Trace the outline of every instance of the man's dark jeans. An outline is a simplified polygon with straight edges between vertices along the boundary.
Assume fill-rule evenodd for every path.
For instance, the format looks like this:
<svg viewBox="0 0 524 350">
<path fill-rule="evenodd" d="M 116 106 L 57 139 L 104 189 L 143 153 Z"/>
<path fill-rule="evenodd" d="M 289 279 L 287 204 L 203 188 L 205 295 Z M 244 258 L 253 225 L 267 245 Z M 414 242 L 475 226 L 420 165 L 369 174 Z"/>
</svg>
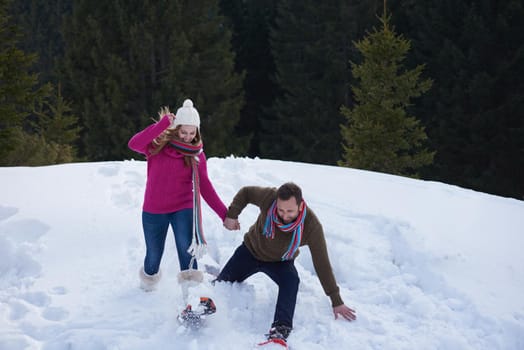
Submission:
<svg viewBox="0 0 524 350">
<path fill-rule="evenodd" d="M 284 325 L 292 328 L 295 307 L 300 280 L 293 260 L 276 262 L 264 262 L 256 259 L 243 242 L 236 250 L 234 254 L 229 260 L 218 276 L 216 281 L 241 282 L 250 276 L 258 272 L 262 272 L 269 276 L 279 287 L 277 302 L 274 317 L 274 325 Z"/>
</svg>

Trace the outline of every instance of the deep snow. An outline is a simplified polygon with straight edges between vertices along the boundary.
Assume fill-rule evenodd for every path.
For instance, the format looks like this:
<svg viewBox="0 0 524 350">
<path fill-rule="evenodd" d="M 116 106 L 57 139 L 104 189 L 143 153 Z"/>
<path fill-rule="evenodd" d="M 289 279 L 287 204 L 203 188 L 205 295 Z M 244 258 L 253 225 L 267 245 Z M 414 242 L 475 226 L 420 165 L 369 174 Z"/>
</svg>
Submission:
<svg viewBox="0 0 524 350">
<path fill-rule="evenodd" d="M 289 340 L 292 349 L 466 349 L 513 350 L 524 349 L 524 202 L 485 194 L 449 185 L 345 168 L 269 160 L 228 157 L 208 159 L 209 175 L 226 206 L 239 188 L 245 185 L 277 186 L 287 181 L 294 181 L 302 187 L 306 199 L 323 223 L 332 265 L 345 303 L 357 311 L 357 322 L 334 320 L 329 303 L 314 272 L 308 249 L 302 249 L 296 264 L 301 278 L 294 330 Z M 42 167 L 0 168 L 0 349 L 35 349 L 54 350 L 77 349 L 248 349 L 262 339 L 271 322 L 276 298 L 276 286 L 265 275 L 256 275 L 239 285 L 205 283 L 191 290 L 191 299 L 205 293 L 215 300 L 218 311 L 198 334 L 188 333 L 177 324 L 176 315 L 183 305 L 182 292 L 176 281 L 178 266 L 173 237 L 169 235 L 162 264 L 164 275 L 157 292 L 145 293 L 139 289 L 137 272 L 143 261 L 144 247 L 140 217 L 145 178 L 145 161 L 82 163 Z M 212 210 L 204 204 L 204 228 L 209 245 L 208 253 L 200 263 L 220 268 L 227 261 L 258 213 L 258 208 L 249 205 L 240 217 L 242 231 L 227 231 Z"/>
</svg>

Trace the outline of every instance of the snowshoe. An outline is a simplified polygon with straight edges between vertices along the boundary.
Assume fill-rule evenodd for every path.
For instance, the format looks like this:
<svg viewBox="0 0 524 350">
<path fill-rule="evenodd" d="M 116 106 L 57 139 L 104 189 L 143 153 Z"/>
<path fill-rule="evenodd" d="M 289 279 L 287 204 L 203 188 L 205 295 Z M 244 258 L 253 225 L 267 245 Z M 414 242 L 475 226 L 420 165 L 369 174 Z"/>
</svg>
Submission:
<svg viewBox="0 0 524 350">
<path fill-rule="evenodd" d="M 192 305 L 188 304 L 184 310 L 178 315 L 178 321 L 184 326 L 189 329 L 196 330 L 200 329 L 205 325 L 206 317 L 216 312 L 216 308 L 215 304 L 211 298 L 207 297 L 200 297 L 200 302 L 194 311 Z"/>
<path fill-rule="evenodd" d="M 269 349 L 276 349 L 277 347 L 283 350 L 289 350 L 286 340 L 278 338 L 273 338 L 275 339 L 270 339 L 263 342 L 257 344 L 257 347 L 263 347 Z M 275 346 L 270 346 L 273 345 Z"/>
<path fill-rule="evenodd" d="M 273 325 L 266 336 L 267 336 L 267 340 L 258 344 L 258 346 L 265 346 L 273 344 L 281 346 L 284 349 L 288 349 L 287 338 L 291 332 L 292 328 L 284 325 Z"/>
</svg>

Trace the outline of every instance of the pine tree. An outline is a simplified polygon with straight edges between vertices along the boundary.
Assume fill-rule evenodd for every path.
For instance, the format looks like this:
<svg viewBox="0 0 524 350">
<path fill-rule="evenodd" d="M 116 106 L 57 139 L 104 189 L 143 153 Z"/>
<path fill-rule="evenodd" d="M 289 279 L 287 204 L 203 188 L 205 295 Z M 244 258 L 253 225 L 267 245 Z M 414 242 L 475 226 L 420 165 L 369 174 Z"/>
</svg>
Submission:
<svg viewBox="0 0 524 350">
<path fill-rule="evenodd" d="M 524 198 L 524 129 L 524 82 L 521 78 L 524 74 L 524 4 L 519 0 L 500 1 L 492 0 L 445 0 L 439 1 L 421 0 L 404 4 L 395 12 L 398 16 L 396 21 L 413 41 L 412 60 L 427 63 L 425 71 L 435 79 L 434 87 L 423 96 L 413 110 L 423 118 L 432 148 L 436 150 L 434 164 L 422 171 L 423 177 L 500 195 Z"/>
<path fill-rule="evenodd" d="M 218 11 L 217 0 L 190 1 L 157 1 L 123 2 L 112 0 L 99 5 L 86 0 L 79 0 L 74 3 L 73 13 L 66 23 L 66 71 L 68 84 L 65 90 L 72 100 L 83 127 L 81 153 L 91 160 L 119 159 L 136 155 L 127 149 L 127 142 L 134 133 L 155 118 L 160 107 L 167 105 L 174 111 L 187 98 L 191 98 L 200 113 L 205 146 L 207 155 L 229 155 L 243 146 L 242 139 L 231 142 L 242 104 L 242 76 L 234 73 L 234 57 L 230 49 L 230 33 Z"/>
<path fill-rule="evenodd" d="M 360 0 L 351 1 L 331 0 L 321 2 L 308 0 L 300 2 L 288 1 L 279 1 L 275 20 L 270 33 L 271 52 L 275 64 L 273 102 L 260 117 L 260 155 L 264 157 L 327 164 L 336 164 L 342 151 L 339 126 L 343 121 L 343 116 L 339 113 L 340 106 L 352 104 L 349 88 L 351 78 L 349 60 L 356 55 L 356 51 L 351 45 L 352 38 L 357 38 L 368 25 L 376 12 L 378 1 Z"/>
<path fill-rule="evenodd" d="M 254 157 L 260 155 L 260 139 L 263 133 L 260 126 L 260 121 L 267 113 L 275 98 L 277 90 L 276 85 L 272 77 L 276 71 L 271 53 L 269 39 L 269 32 L 275 16 L 278 0 L 253 0 L 249 1 L 237 0 L 221 0 L 220 4 L 225 16 L 230 20 L 233 31 L 232 45 L 236 55 L 236 72 L 245 72 L 245 76 L 243 88 L 245 96 L 245 104 L 241 111 L 240 119 L 236 128 L 237 134 L 247 137 L 250 141 L 247 156 Z"/>
<path fill-rule="evenodd" d="M 38 59 L 33 66 L 34 71 L 39 72 L 39 80 L 41 84 L 50 82 L 56 86 L 61 79 L 60 72 L 61 61 L 63 57 L 64 49 L 64 44 L 61 30 L 62 26 L 62 19 L 66 14 L 70 14 L 73 0 L 48 0 L 44 1 L 24 0 L 18 0 L 13 2 L 12 7 L 13 18 L 24 34 L 23 39 L 19 44 L 19 48 L 26 52 L 33 52 L 38 55 Z"/>
<path fill-rule="evenodd" d="M 60 87 L 56 88 L 56 95 L 43 101 L 43 103 L 39 105 L 34 113 L 39 119 L 33 124 L 39 135 L 43 136 L 48 142 L 52 142 L 62 146 L 73 146 L 77 142 L 81 128 L 78 125 L 78 118 L 72 114 L 72 109 L 70 103 L 63 98 Z"/>
<path fill-rule="evenodd" d="M 143 96 L 151 94 L 145 87 L 148 77 L 144 76 L 142 81 L 137 79 L 151 64 L 136 57 L 133 49 L 138 45 L 129 45 L 137 31 L 144 30 L 146 35 L 150 33 L 141 28 L 133 28 L 130 23 L 139 23 L 137 12 L 142 10 L 142 16 L 146 17 L 150 14 L 137 4 L 109 1 L 99 4 L 81 0 L 74 3 L 72 13 L 65 21 L 64 34 L 66 45 L 63 70 L 66 77 L 64 81 L 64 95 L 71 99 L 74 114 L 78 116 L 82 127 L 80 147 L 80 155 L 90 160 L 110 160 L 121 159 L 124 154 L 131 154 L 127 149 L 127 142 L 132 129 L 136 128 L 141 118 L 145 119 L 148 104 Z M 144 55 L 148 54 L 148 41 L 142 42 Z M 137 5 L 133 11 L 125 6 Z M 133 65 L 135 62 L 139 67 Z"/>
<path fill-rule="evenodd" d="M 418 97 L 429 89 L 432 83 L 429 79 L 421 80 L 422 64 L 411 70 L 405 69 L 402 64 L 410 47 L 410 42 L 399 35 L 389 25 L 390 18 L 385 12 L 380 19 L 382 27 L 379 31 L 375 28 L 364 39 L 354 44 L 363 56 L 363 61 L 359 64 L 352 62 L 352 73 L 358 81 L 358 85 L 352 88 L 356 104 L 352 109 L 344 107 L 340 110 L 347 119 L 347 125 L 341 125 L 344 152 L 338 165 L 402 175 L 416 176 L 418 169 L 432 162 L 434 154 L 423 147 L 427 138 L 424 129 L 416 118 L 406 113 L 412 99 Z"/>
<path fill-rule="evenodd" d="M 8 155 L 19 147 L 22 142 L 20 135 L 26 121 L 37 102 L 47 94 L 47 87 L 37 87 L 38 75 L 31 72 L 31 68 L 38 57 L 34 54 L 28 54 L 17 47 L 21 33 L 19 28 L 14 25 L 9 14 L 10 0 L 0 0 L 0 165 L 12 165 L 11 161 L 7 159 Z"/>
<path fill-rule="evenodd" d="M 246 154 L 249 142 L 249 135 L 243 136 L 236 133 L 235 129 L 240 119 L 240 111 L 244 104 L 244 96 L 242 88 L 244 73 L 235 73 L 235 56 L 231 46 L 232 35 L 227 19 L 220 13 L 219 0 L 203 0 L 196 2 L 182 1 L 181 11 L 176 30 L 172 35 L 176 36 L 181 34 L 188 40 L 182 48 L 186 50 L 186 59 L 177 68 L 178 76 L 172 81 L 179 86 L 181 93 L 177 95 L 178 107 L 186 97 L 191 97 L 200 114 L 204 145 L 207 155 L 220 156 L 227 156 L 233 154 Z M 174 45 L 171 60 L 177 61 L 180 48 Z"/>
<path fill-rule="evenodd" d="M 340 154 L 340 135 L 338 131 L 342 118 L 338 110 L 345 99 L 347 86 L 347 54 L 345 44 L 346 29 L 348 24 L 344 20 L 341 0 L 331 0 L 320 2 L 308 0 L 300 2 L 286 1 L 279 2 L 277 15 L 271 35 L 271 48 L 276 67 L 275 81 L 278 89 L 276 98 L 269 113 L 260 121 L 262 126 L 260 149 L 261 155 L 265 157 L 325 164 L 335 164 Z"/>
</svg>

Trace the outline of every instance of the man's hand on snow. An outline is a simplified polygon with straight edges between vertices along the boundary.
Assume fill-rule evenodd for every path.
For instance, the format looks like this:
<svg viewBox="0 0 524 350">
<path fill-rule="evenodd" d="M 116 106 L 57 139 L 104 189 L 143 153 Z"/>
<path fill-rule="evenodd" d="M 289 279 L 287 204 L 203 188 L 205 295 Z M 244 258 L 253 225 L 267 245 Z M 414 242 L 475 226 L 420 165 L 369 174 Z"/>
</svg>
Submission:
<svg viewBox="0 0 524 350">
<path fill-rule="evenodd" d="M 343 304 L 332 308 L 336 320 L 337 319 L 339 315 L 349 321 L 354 321 L 356 318 L 355 310 L 352 309 Z"/>
</svg>

